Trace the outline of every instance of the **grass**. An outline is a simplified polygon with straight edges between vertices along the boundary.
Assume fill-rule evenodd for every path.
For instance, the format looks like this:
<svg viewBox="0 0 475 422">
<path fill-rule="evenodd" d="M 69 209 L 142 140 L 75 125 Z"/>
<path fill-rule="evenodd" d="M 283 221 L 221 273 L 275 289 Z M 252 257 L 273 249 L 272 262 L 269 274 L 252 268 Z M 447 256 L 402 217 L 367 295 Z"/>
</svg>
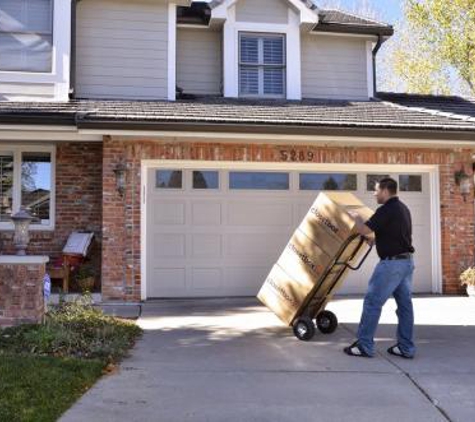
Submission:
<svg viewBox="0 0 475 422">
<path fill-rule="evenodd" d="M 102 311 L 92 307 L 90 296 L 85 296 L 75 302 L 64 304 L 48 312 L 43 324 L 30 324 L 0 330 L 0 421 L 19 422 L 53 422 L 78 399 L 103 373 L 108 371 L 126 355 L 142 331 L 135 323 L 105 315 Z"/>
<path fill-rule="evenodd" d="M 50 422 L 55 421 L 88 389 L 93 385 L 103 372 L 103 362 L 96 360 L 87 361 L 78 359 L 30 356 L 23 356 L 19 357 L 4 355 L 0 357 L 0 421 L 19 422 Z"/>
</svg>

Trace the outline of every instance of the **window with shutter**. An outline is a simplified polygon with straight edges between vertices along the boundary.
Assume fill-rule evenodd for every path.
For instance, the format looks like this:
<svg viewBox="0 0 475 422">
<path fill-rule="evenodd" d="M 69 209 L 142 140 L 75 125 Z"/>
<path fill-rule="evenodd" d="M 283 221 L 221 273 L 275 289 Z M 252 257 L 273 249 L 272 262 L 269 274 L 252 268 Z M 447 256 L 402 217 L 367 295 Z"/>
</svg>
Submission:
<svg viewBox="0 0 475 422">
<path fill-rule="evenodd" d="M 5 71 L 51 72 L 52 64 L 53 20 L 53 0 L 0 0 L 0 70 Z"/>
<path fill-rule="evenodd" d="M 239 39 L 239 88 L 240 96 L 248 96 L 275 97 L 280 98 L 285 95 L 285 37 L 281 35 L 241 33 Z"/>
</svg>

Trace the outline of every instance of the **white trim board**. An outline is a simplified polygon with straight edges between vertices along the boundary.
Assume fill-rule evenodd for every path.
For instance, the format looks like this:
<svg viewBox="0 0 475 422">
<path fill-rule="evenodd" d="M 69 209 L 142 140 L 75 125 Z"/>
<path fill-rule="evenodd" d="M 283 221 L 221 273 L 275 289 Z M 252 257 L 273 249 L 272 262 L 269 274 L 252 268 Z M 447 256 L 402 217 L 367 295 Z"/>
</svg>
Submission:
<svg viewBox="0 0 475 422">
<path fill-rule="evenodd" d="M 176 26 L 177 16 L 176 18 L 177 11 L 177 7 L 175 3 L 170 3 L 168 6 L 168 55 L 167 59 L 168 63 L 167 70 L 168 68 L 168 100 L 172 101 L 176 100 L 176 35 L 177 24 Z"/>
<path fill-rule="evenodd" d="M 355 164 L 328 164 L 306 163 L 243 162 L 223 161 L 177 160 L 160 160 L 142 160 L 141 167 L 141 261 L 141 300 L 146 300 L 147 272 L 147 252 L 146 248 L 147 242 L 147 209 L 146 205 L 147 179 L 147 173 L 150 168 L 176 169 L 177 168 L 190 169 L 194 168 L 207 169 L 265 170 L 274 171 L 353 171 L 366 172 L 370 171 L 381 172 L 429 173 L 430 183 L 431 217 L 431 238 L 433 239 L 431 251 L 432 265 L 432 285 L 433 293 L 442 293 L 441 227 L 440 220 L 440 203 L 439 170 L 438 166 L 432 165 Z"/>
<path fill-rule="evenodd" d="M 192 142 L 201 141 L 224 143 L 230 143 L 238 141 L 249 144 L 266 143 L 273 145 L 293 145 L 304 144 L 324 147 L 359 146 L 366 146 L 371 147 L 384 145 L 399 148 L 405 146 L 419 146 L 433 149 L 437 147 L 441 149 L 459 147 L 472 148 L 475 152 L 475 141 L 450 139 L 437 141 L 429 139 L 404 138 L 396 137 L 392 138 L 380 137 L 349 136 L 273 134 L 218 132 L 197 131 L 189 132 L 178 131 L 122 130 L 81 129 L 79 133 L 90 135 L 107 135 L 125 138 L 121 140 L 131 140 L 138 137 L 142 139 L 147 138 L 151 140 L 171 142 L 178 139 Z"/>
</svg>

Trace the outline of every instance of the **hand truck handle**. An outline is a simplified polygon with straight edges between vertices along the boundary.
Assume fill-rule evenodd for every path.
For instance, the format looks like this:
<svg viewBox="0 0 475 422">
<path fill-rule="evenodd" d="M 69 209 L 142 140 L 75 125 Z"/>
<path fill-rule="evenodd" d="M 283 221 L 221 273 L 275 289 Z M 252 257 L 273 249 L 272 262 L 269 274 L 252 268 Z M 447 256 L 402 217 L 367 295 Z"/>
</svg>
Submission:
<svg viewBox="0 0 475 422">
<path fill-rule="evenodd" d="M 355 267 L 348 263 L 345 264 L 347 268 L 351 269 L 351 270 L 355 271 L 359 270 L 365 261 L 368 256 L 371 252 L 373 248 L 373 244 L 369 242 L 367 238 L 365 236 L 361 236 L 361 238 L 359 248 L 363 243 L 365 241 L 368 243 L 369 247 L 367 251 L 360 261 L 358 265 Z"/>
</svg>

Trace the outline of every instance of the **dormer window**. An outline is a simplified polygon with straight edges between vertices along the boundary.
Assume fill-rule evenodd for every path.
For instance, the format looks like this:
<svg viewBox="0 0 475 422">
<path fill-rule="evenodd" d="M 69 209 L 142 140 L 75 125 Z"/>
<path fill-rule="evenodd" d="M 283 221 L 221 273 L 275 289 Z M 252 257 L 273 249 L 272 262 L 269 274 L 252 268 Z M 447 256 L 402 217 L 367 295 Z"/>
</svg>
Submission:
<svg viewBox="0 0 475 422">
<path fill-rule="evenodd" d="M 281 98 L 285 97 L 286 88 L 285 84 L 286 78 L 285 36 L 278 34 L 267 34 L 239 33 L 239 95 L 243 97 L 260 97 Z"/>
<path fill-rule="evenodd" d="M 53 12 L 53 0 L 0 0 L 0 71 L 47 72 L 52 72 Z"/>
</svg>

